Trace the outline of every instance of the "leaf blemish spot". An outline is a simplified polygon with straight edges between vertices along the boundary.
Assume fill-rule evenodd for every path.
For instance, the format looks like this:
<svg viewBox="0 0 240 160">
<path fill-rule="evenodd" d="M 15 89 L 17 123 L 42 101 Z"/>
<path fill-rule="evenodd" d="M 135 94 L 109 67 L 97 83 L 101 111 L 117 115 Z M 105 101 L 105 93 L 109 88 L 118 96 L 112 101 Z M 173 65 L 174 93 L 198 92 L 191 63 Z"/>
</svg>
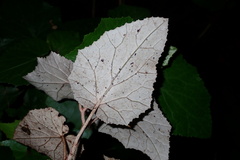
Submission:
<svg viewBox="0 0 240 160">
<path fill-rule="evenodd" d="M 31 133 L 27 125 L 22 127 L 21 126 L 21 130 L 29 135 L 31 134 Z"/>
</svg>

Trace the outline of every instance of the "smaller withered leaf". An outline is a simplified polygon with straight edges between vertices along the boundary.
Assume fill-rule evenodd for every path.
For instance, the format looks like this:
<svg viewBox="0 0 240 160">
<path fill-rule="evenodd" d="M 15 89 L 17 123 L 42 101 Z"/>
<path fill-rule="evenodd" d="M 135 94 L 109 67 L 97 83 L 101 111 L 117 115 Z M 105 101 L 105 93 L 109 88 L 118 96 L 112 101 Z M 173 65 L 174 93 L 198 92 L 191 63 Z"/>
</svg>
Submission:
<svg viewBox="0 0 240 160">
<path fill-rule="evenodd" d="M 168 160 L 169 149 L 170 145 L 170 140 L 169 142 L 171 126 L 167 120 L 163 115 L 156 102 L 154 102 L 153 106 L 153 110 L 148 113 L 143 119 L 143 120 L 138 122 L 133 128 L 124 128 L 114 127 L 110 125 L 106 124 L 103 124 L 99 129 L 100 132 L 104 133 L 109 134 L 120 141 L 126 148 L 130 148 L 134 149 L 139 150 L 146 154 L 153 160 Z"/>
<path fill-rule="evenodd" d="M 133 119 L 138 117 L 142 113 L 149 109 L 152 99 L 153 84 L 155 81 L 157 73 L 156 70 L 156 64 L 157 64 L 165 45 L 168 28 L 168 19 L 157 17 L 152 17 L 126 24 L 113 30 L 105 32 L 100 38 L 90 46 L 78 51 L 78 54 L 73 66 L 73 69 L 69 77 L 69 81 L 71 85 L 74 94 L 74 98 L 83 106 L 92 109 L 97 109 L 96 116 L 106 123 L 111 123 L 115 124 L 128 125 Z"/>
<path fill-rule="evenodd" d="M 69 76 L 72 70 L 73 64 L 73 62 L 59 55 L 54 52 L 51 52 L 50 55 L 45 58 L 38 58 L 38 64 L 33 72 L 29 73 L 25 76 L 23 78 L 30 82 L 33 85 L 37 88 L 44 91 L 44 92 L 50 96 L 55 100 L 58 101 L 64 98 L 73 99 L 73 94 L 68 80 L 68 76 Z"/>
<path fill-rule="evenodd" d="M 67 134 L 69 129 L 67 125 L 64 125 L 65 119 L 63 116 L 59 116 L 59 112 L 52 108 L 47 108 L 43 109 L 37 109 L 29 111 L 29 112 L 19 124 L 15 131 L 13 139 L 36 150 L 41 153 L 45 154 L 54 160 L 64 160 L 67 155 L 67 147 L 72 147 L 72 142 L 76 137 L 72 135 L 68 135 L 66 139 L 64 134 Z"/>
</svg>

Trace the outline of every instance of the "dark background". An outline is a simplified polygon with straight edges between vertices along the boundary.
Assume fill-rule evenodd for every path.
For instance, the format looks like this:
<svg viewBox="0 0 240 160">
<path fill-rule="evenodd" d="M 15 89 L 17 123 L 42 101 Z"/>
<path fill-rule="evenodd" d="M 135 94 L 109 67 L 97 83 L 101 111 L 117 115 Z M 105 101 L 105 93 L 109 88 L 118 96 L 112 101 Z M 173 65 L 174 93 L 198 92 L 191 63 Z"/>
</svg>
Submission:
<svg viewBox="0 0 240 160">
<path fill-rule="evenodd" d="M 170 160 L 180 160 L 184 159 L 201 160 L 234 160 L 240 159 L 239 152 L 240 147 L 239 103 L 240 96 L 239 89 L 239 65 L 240 63 L 238 58 L 240 42 L 239 37 L 239 5 L 237 0 L 187 0 L 185 1 L 173 0 L 86 0 L 44 0 L 52 5 L 60 8 L 61 16 L 63 22 L 81 19 L 108 17 L 108 11 L 117 7 L 122 4 L 136 6 L 145 8 L 149 10 L 152 16 L 157 16 L 169 18 L 169 32 L 167 44 L 178 48 L 178 53 L 183 55 L 186 60 L 191 64 L 197 67 L 200 75 L 203 79 L 208 90 L 212 97 L 211 104 L 211 109 L 213 124 L 213 130 L 211 138 L 205 139 L 191 138 L 176 136 L 171 136 L 170 153 Z"/>
</svg>

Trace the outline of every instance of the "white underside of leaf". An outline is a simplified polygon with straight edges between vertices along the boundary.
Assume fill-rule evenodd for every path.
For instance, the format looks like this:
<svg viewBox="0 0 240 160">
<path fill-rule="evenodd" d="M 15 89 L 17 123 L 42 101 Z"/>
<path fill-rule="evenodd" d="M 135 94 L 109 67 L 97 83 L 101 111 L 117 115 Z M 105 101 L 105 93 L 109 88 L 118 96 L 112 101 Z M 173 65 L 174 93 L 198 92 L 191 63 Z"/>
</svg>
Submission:
<svg viewBox="0 0 240 160">
<path fill-rule="evenodd" d="M 143 120 L 138 122 L 132 129 L 124 128 L 125 129 L 111 126 L 107 124 L 103 124 L 99 129 L 100 132 L 104 133 L 109 134 L 120 141 L 126 148 L 131 148 L 142 151 L 142 152 L 146 154 L 153 160 L 168 160 L 168 158 L 170 143 L 169 139 L 170 135 L 171 126 L 164 116 L 163 115 L 156 102 L 154 102 L 153 110 L 147 115 L 143 118 Z"/>
<path fill-rule="evenodd" d="M 46 108 L 44 109 L 37 109 L 29 111 L 29 112 L 19 124 L 15 131 L 14 135 L 14 139 L 19 142 L 31 147 L 41 153 L 48 155 L 51 159 L 56 160 L 64 160 L 64 157 L 65 159 L 67 155 L 66 144 L 68 143 L 71 146 L 74 136 L 68 136 L 67 141 L 65 140 L 64 135 L 69 132 L 67 131 L 69 130 L 68 126 L 62 124 L 65 122 L 65 118 L 63 116 L 59 116 L 59 112 L 52 108 Z"/>
<path fill-rule="evenodd" d="M 150 106 L 152 99 L 153 84 L 156 78 L 156 65 L 163 50 L 166 41 L 168 20 L 166 19 L 156 17 L 158 18 L 148 18 L 129 23 L 110 31 L 104 33 L 99 40 L 95 42 L 90 46 L 78 51 L 78 56 L 73 66 L 73 70 L 69 77 L 69 81 L 71 85 L 74 94 L 74 98 L 83 106 L 91 109 L 98 108 L 96 116 L 105 122 L 110 123 L 128 125 L 133 119 L 138 117 L 141 113 L 146 111 Z"/>
<path fill-rule="evenodd" d="M 69 76 L 72 70 L 73 62 L 59 55 L 54 52 L 51 52 L 49 56 L 45 58 L 38 58 L 38 64 L 33 72 L 27 74 L 24 78 L 37 88 L 44 91 L 45 92 L 55 100 L 58 101 L 64 98 L 74 99 L 73 98 L 73 94 L 68 80 L 68 76 Z"/>
</svg>

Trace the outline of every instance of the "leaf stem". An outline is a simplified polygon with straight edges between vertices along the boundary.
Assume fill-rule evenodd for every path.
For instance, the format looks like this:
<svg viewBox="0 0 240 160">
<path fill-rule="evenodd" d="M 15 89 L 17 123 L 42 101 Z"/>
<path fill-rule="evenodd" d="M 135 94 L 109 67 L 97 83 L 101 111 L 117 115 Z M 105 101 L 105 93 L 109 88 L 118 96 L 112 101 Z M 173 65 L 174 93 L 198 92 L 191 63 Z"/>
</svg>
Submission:
<svg viewBox="0 0 240 160">
<path fill-rule="evenodd" d="M 79 103 L 79 110 L 81 114 L 81 116 L 82 126 L 85 122 L 85 113 L 87 109 L 88 108 L 85 108 L 81 105 Z"/>
<path fill-rule="evenodd" d="M 72 160 L 72 159 L 76 153 L 79 143 L 78 143 L 81 136 L 91 120 L 96 111 L 98 107 L 98 105 L 96 105 L 92 110 L 90 114 L 86 120 L 85 123 L 84 122 L 79 132 L 74 141 L 73 145 L 69 154 L 67 160 Z"/>
</svg>

